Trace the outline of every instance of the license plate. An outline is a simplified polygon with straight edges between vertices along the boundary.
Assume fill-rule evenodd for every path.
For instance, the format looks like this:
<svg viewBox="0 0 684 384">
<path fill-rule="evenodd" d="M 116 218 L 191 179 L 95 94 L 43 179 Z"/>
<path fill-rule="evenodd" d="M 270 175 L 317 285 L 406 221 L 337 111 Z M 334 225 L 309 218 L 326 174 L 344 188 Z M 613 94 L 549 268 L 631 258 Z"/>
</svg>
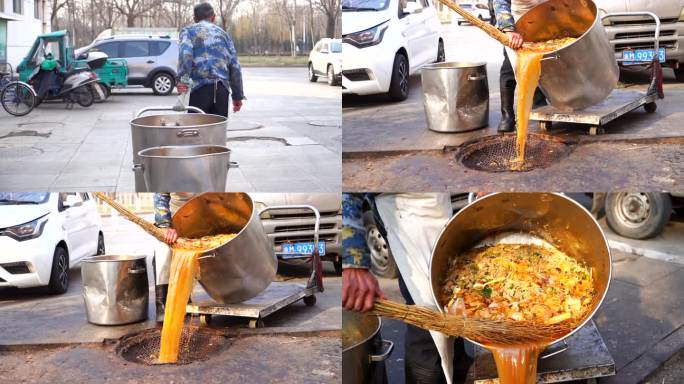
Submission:
<svg viewBox="0 0 684 384">
<path fill-rule="evenodd" d="M 627 60 L 622 63 L 626 65 L 643 64 L 653 61 L 654 57 L 654 49 L 638 49 L 636 50 L 627 50 L 623 51 L 623 60 Z M 661 63 L 665 61 L 665 48 L 659 48 L 658 58 Z"/>
<path fill-rule="evenodd" d="M 288 258 L 295 258 L 313 254 L 314 248 L 314 242 L 303 242 L 299 243 L 282 243 L 282 253 L 281 257 L 285 259 Z M 318 250 L 320 257 L 325 255 L 325 241 L 318 241 Z"/>
</svg>

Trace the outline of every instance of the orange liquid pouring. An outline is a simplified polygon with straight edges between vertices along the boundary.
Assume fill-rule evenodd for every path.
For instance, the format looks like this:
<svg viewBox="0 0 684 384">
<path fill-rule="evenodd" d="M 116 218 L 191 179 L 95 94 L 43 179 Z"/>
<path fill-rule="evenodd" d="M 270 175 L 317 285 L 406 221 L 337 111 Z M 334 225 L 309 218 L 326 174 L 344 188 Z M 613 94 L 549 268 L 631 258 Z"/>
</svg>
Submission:
<svg viewBox="0 0 684 384">
<path fill-rule="evenodd" d="M 193 288 L 194 276 L 198 268 L 197 257 L 201 252 L 196 250 L 188 249 L 174 248 L 173 250 L 169 282 L 168 296 L 166 301 L 165 314 L 161 337 L 159 363 L 177 363 L 179 350 L 181 333 L 183 329 L 187 303 Z"/>
<path fill-rule="evenodd" d="M 494 356 L 500 384 L 535 384 L 537 373 L 537 362 L 540 352 L 544 349 L 543 345 L 530 344 L 532 345 L 512 346 L 487 346 Z"/>
<path fill-rule="evenodd" d="M 517 85 L 516 90 L 516 115 L 517 119 L 516 126 L 517 133 L 516 142 L 516 151 L 517 157 L 512 167 L 514 169 L 521 169 L 525 159 L 525 150 L 527 138 L 529 121 L 529 115 L 533 105 L 533 99 L 535 91 L 538 86 L 541 73 L 541 60 L 545 54 L 558 50 L 570 44 L 576 40 L 575 38 L 563 38 L 537 43 L 527 43 L 524 48 L 517 51 L 516 74 Z"/>
</svg>

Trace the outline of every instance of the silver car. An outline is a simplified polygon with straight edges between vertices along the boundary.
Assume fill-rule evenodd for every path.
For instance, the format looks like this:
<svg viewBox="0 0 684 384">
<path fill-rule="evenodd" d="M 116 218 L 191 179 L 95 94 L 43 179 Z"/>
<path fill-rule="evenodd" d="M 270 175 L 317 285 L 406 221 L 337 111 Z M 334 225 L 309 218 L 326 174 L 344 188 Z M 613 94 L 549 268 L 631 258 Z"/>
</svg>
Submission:
<svg viewBox="0 0 684 384">
<path fill-rule="evenodd" d="M 178 55 L 179 49 L 177 40 L 162 36 L 117 35 L 94 41 L 93 43 L 76 51 L 77 56 L 85 52 L 96 51 L 104 52 L 111 58 L 119 58 L 126 59 L 128 66 L 128 85 L 140 85 L 152 89 L 156 95 L 168 95 L 173 91 L 177 75 Z"/>
</svg>

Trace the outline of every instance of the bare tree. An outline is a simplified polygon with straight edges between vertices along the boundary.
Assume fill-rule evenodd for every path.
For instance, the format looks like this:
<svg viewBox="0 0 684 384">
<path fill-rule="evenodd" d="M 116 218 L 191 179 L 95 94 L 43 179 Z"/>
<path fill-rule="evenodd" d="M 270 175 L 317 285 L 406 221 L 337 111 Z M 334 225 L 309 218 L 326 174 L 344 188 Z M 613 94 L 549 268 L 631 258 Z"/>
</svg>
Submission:
<svg viewBox="0 0 684 384">
<path fill-rule="evenodd" d="M 340 5 L 340 0 L 317 0 L 318 8 L 322 11 L 326 18 L 326 37 L 335 37 L 336 31 L 337 22 L 339 18 L 341 10 Z"/>
<path fill-rule="evenodd" d="M 231 26 L 231 21 L 233 17 L 234 12 L 242 0 L 219 0 L 219 12 L 220 22 L 221 26 L 224 30 L 229 31 Z"/>
<path fill-rule="evenodd" d="M 288 0 L 274 0 L 273 4 L 280 17 L 287 25 L 289 30 L 290 38 L 290 48 L 292 56 L 296 56 L 296 37 L 295 33 L 296 15 L 296 0 L 293 0 L 293 6 L 291 7 Z"/>
<path fill-rule="evenodd" d="M 59 11 L 68 4 L 68 0 L 52 0 L 51 8 L 52 12 L 50 18 L 51 25 L 54 31 L 55 30 L 59 30 L 58 15 Z"/>
<path fill-rule="evenodd" d="M 145 5 L 144 0 L 114 0 L 114 6 L 125 19 L 127 27 L 134 27 L 137 19 L 147 14 L 151 11 L 156 10 L 157 7 L 161 5 L 161 0 L 153 0 Z"/>
</svg>

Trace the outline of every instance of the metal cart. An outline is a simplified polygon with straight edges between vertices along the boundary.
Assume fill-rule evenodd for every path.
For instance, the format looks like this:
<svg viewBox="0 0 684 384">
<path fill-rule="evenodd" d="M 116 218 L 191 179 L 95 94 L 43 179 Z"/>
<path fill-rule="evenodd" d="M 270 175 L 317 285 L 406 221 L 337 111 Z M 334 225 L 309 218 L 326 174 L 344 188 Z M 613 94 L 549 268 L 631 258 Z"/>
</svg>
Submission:
<svg viewBox="0 0 684 384">
<path fill-rule="evenodd" d="M 562 122 L 589 125 L 589 134 L 594 135 L 604 133 L 604 125 L 638 108 L 643 106 L 646 112 L 651 113 L 655 112 L 657 108 L 656 100 L 664 97 L 662 90 L 662 71 L 659 61 L 660 18 L 652 12 L 622 12 L 620 13 L 610 13 L 603 16 L 602 20 L 610 17 L 633 16 L 647 16 L 655 19 L 656 27 L 654 33 L 654 61 L 634 59 L 617 59 L 621 62 L 638 63 L 653 63 L 651 82 L 645 94 L 641 92 L 622 89 L 615 89 L 603 102 L 580 111 L 564 112 L 550 105 L 538 108 L 532 111 L 529 119 L 539 121 L 539 126 L 542 131 L 548 130 L 554 122 Z"/>
<path fill-rule="evenodd" d="M 213 300 L 204 292 L 194 297 L 199 298 L 198 302 L 189 303 L 186 308 L 187 313 L 199 315 L 200 321 L 203 325 L 209 324 L 212 316 L 224 316 L 249 318 L 249 328 L 264 327 L 263 318 L 302 299 L 307 306 L 313 306 L 316 302 L 315 292 L 323 292 L 322 275 L 322 267 L 318 248 L 319 236 L 320 213 L 315 207 L 308 205 L 289 205 L 287 206 L 271 206 L 260 211 L 259 215 L 272 210 L 285 210 L 304 209 L 311 210 L 315 216 L 313 247 L 311 253 L 287 253 L 288 258 L 312 258 L 312 271 L 306 284 L 286 282 L 273 282 L 259 295 L 249 300 L 234 304 L 220 304 Z M 282 251 L 277 255 L 283 255 Z"/>
</svg>

